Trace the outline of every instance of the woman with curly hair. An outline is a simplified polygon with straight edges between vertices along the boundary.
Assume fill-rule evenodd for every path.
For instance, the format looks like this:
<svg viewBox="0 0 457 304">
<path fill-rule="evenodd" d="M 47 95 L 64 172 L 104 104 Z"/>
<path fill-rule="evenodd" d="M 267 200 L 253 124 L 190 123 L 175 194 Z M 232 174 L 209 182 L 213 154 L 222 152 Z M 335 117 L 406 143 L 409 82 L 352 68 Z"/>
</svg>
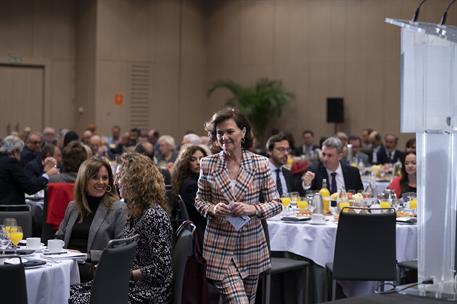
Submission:
<svg viewBox="0 0 457 304">
<path fill-rule="evenodd" d="M 120 166 L 118 167 L 116 184 L 122 197 L 126 200 L 129 217 L 123 233 L 124 238 L 138 234 L 139 238 L 137 250 L 130 276 L 129 303 L 167 303 L 171 299 L 172 281 L 172 228 L 168 214 L 169 208 L 166 200 L 164 180 L 161 173 L 155 164 L 146 156 L 133 152 L 122 154 L 120 161 Z"/>
<path fill-rule="evenodd" d="M 196 226 L 200 245 L 203 245 L 203 237 L 206 225 L 206 220 L 197 210 L 194 205 L 197 189 L 198 191 L 198 181 L 200 169 L 200 161 L 202 158 L 207 156 L 207 152 L 200 146 L 188 146 L 181 155 L 176 164 L 172 176 L 172 185 L 173 191 L 181 196 L 186 206 L 191 221 L 193 221 Z"/>
</svg>

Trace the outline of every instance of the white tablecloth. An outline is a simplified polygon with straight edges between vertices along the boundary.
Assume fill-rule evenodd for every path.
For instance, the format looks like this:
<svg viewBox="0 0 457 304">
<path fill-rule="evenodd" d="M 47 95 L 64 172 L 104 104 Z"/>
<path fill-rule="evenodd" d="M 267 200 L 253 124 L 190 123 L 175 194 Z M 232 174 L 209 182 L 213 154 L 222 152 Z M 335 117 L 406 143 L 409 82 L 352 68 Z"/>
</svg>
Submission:
<svg viewBox="0 0 457 304">
<path fill-rule="evenodd" d="M 25 273 L 26 277 L 28 304 L 61 304 L 68 303 L 70 292 L 70 285 L 79 283 L 80 282 L 78 265 L 76 261 L 72 260 L 62 260 L 55 263 L 48 263 L 47 265 L 33 269 L 26 269 Z"/>
<path fill-rule="evenodd" d="M 268 220 L 268 225 L 271 248 L 272 251 L 284 251 L 293 253 L 310 259 L 318 265 L 324 267 L 328 263 L 333 261 L 337 224 L 328 221 L 325 225 L 312 225 L 305 222 L 298 222 L 290 223 L 274 220 Z M 396 243 L 397 259 L 399 262 L 409 260 L 417 259 L 417 225 L 397 225 L 397 236 Z M 347 296 L 355 296 L 373 292 L 375 286 L 372 284 L 363 284 L 346 281 L 339 282 Z"/>
</svg>

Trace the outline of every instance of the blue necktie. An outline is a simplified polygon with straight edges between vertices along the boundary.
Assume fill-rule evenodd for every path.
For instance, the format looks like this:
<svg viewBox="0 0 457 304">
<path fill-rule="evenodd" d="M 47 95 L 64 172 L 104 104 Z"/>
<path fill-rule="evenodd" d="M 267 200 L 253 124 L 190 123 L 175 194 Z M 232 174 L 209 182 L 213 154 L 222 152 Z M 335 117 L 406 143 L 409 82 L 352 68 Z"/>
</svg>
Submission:
<svg viewBox="0 0 457 304">
<path fill-rule="evenodd" d="M 282 186 L 280 178 L 280 169 L 276 169 L 276 184 L 279 195 L 282 196 L 283 192 Z"/>
<path fill-rule="evenodd" d="M 336 174 L 337 174 L 336 172 L 332 172 L 331 174 L 332 178 L 331 183 L 331 190 L 330 188 L 331 193 L 336 193 L 337 191 Z"/>
</svg>

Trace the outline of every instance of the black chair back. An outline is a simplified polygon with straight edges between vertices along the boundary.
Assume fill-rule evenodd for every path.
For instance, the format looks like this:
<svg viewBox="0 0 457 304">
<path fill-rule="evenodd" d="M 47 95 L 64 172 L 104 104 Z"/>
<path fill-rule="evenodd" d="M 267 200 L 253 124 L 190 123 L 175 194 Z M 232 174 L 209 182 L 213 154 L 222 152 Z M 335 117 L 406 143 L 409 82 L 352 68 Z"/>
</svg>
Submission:
<svg viewBox="0 0 457 304">
<path fill-rule="evenodd" d="M 396 215 L 394 209 L 387 209 L 371 210 L 373 213 L 367 213 L 343 212 L 355 208 L 345 208 L 340 212 L 335 245 L 333 268 L 333 280 L 359 280 L 382 281 L 395 281 L 397 278 L 396 259 Z"/>
<path fill-rule="evenodd" d="M 175 237 L 175 242 L 174 246 L 172 259 L 173 271 L 173 304 L 182 304 L 182 293 L 184 282 L 184 277 L 187 259 L 193 252 L 193 234 L 195 230 L 195 226 L 190 222 L 185 222 L 178 228 Z"/>
<path fill-rule="evenodd" d="M 130 272 L 133 260 L 136 254 L 137 242 L 138 234 L 132 237 L 124 239 L 111 240 L 103 251 L 95 275 L 92 285 L 90 304 L 97 304 L 106 303 L 115 304 L 123 304 L 128 303 L 129 284 Z"/>
<path fill-rule="evenodd" d="M 20 205 L 0 205 L 0 226 L 3 222 L 4 218 L 15 218 L 18 225 L 22 227 L 23 233 L 23 238 L 32 237 L 32 214 L 30 206 L 26 204 L 22 204 Z"/>
<path fill-rule="evenodd" d="M 184 221 L 189 220 L 190 220 L 188 212 L 184 202 L 179 194 L 175 193 L 172 189 L 173 188 L 167 186 L 166 189 L 166 195 L 169 205 L 172 206 L 171 221 L 172 227 L 174 232 L 176 232 L 178 228 Z"/>
<path fill-rule="evenodd" d="M 25 275 L 25 271 L 24 266 L 20 257 L 16 256 L 4 256 L 10 258 L 16 257 L 20 259 L 20 264 L 0 264 L 0 275 L 1 289 L 0 297 L 2 303 L 28 304 L 27 295 L 26 282 Z"/>
</svg>

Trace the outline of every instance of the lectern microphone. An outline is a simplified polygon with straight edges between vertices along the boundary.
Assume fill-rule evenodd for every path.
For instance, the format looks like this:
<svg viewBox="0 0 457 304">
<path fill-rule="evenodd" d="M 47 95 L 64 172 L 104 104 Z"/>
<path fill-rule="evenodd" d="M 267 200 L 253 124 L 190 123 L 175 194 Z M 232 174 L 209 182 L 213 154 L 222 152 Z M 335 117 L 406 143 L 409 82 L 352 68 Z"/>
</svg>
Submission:
<svg viewBox="0 0 457 304">
<path fill-rule="evenodd" d="M 447 14 L 449 9 L 456 0 L 453 0 L 449 1 L 448 5 L 441 18 L 440 25 L 445 25 L 447 17 Z"/>
<path fill-rule="evenodd" d="M 422 0 L 416 9 L 413 17 L 411 20 L 411 22 L 416 22 L 419 16 L 421 6 L 428 0 Z"/>
</svg>

